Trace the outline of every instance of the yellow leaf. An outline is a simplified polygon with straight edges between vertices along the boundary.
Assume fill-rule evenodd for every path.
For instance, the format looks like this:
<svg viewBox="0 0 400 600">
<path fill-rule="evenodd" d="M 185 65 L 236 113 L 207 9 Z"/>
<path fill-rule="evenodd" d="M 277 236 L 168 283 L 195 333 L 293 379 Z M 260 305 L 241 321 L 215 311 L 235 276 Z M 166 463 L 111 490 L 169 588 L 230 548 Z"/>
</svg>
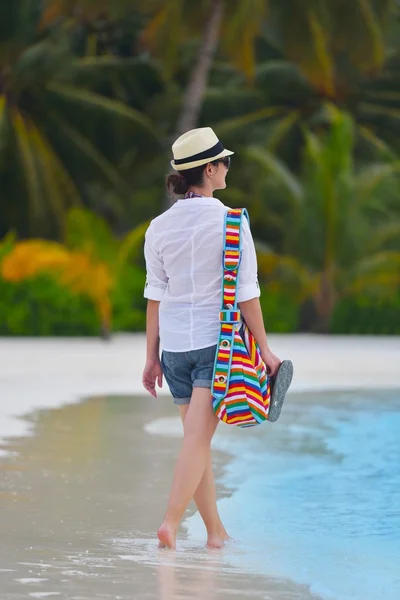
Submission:
<svg viewBox="0 0 400 600">
<path fill-rule="evenodd" d="M 356 0 L 358 4 L 366 26 L 371 34 L 370 39 L 372 45 L 373 57 L 376 68 L 381 68 L 385 59 L 385 44 L 379 22 L 376 18 L 370 2 L 366 0 Z"/>
<path fill-rule="evenodd" d="M 314 46 L 316 59 L 318 64 L 318 69 L 313 72 L 312 68 L 310 74 L 313 80 L 313 82 L 318 88 L 322 82 L 324 92 L 329 96 L 333 97 L 335 92 L 334 77 L 334 71 L 333 62 L 329 52 L 327 43 L 328 37 L 327 33 L 314 12 L 311 10 L 308 20 Z"/>
<path fill-rule="evenodd" d="M 39 30 L 42 30 L 54 24 L 60 17 L 64 16 L 66 12 L 67 4 L 65 0 L 49 0 L 46 7 L 43 11 L 39 24 Z"/>
<path fill-rule="evenodd" d="M 6 101 L 7 103 L 6 97 L 5 95 L 1 95 L 0 98 L 0 120 L 1 120 L 4 110 L 6 106 Z"/>
<path fill-rule="evenodd" d="M 33 277 L 43 272 L 50 272 L 63 266 L 69 261 L 69 252 L 60 245 L 54 242 L 48 242 L 40 240 L 28 240 L 15 245 L 14 249 L 3 259 L 1 266 L 1 274 L 4 279 L 10 281 L 22 281 Z"/>
<path fill-rule="evenodd" d="M 156 14 L 153 19 L 151 19 L 147 26 L 144 30 L 141 36 L 145 44 L 148 44 L 149 46 L 153 46 L 158 34 L 160 30 L 164 25 L 166 21 L 169 8 L 165 7 Z"/>
</svg>

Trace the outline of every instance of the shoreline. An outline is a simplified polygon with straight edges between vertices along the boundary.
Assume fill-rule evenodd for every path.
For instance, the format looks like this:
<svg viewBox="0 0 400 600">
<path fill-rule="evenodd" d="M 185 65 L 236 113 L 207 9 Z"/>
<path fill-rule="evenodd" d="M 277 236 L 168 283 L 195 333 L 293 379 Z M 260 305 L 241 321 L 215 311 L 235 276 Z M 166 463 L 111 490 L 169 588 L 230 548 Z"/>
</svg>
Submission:
<svg viewBox="0 0 400 600">
<path fill-rule="evenodd" d="M 220 552 L 205 549 L 206 533 L 204 528 L 198 540 L 191 539 L 185 521 L 196 513 L 194 505 L 189 506 L 182 523 L 176 552 L 157 551 L 156 529 L 164 511 L 173 468 L 180 445 L 179 437 L 149 436 L 145 427 L 157 417 L 177 421 L 173 405 L 165 405 L 157 412 L 141 398 L 98 396 L 78 403 L 36 412 L 34 416 L 35 435 L 12 440 L 10 444 L 11 453 L 2 461 L 6 485 L 0 520 L 4 542 L 0 558 L 0 584 L 5 595 L 20 600 L 29 596 L 41 597 L 57 595 L 63 598 L 75 597 L 90 600 L 98 594 L 105 598 L 167 600 L 181 598 L 230 600 L 234 598 L 251 598 L 255 600 L 322 600 L 307 585 L 297 584 L 284 577 L 259 574 L 243 565 L 230 563 L 231 555 L 240 557 L 243 551 L 240 544 L 229 544 Z M 223 501 L 232 495 L 234 487 L 224 485 L 223 478 L 233 458 L 232 453 L 217 448 L 213 455 L 219 490 L 218 499 Z"/>
<path fill-rule="evenodd" d="M 196 512 L 191 506 L 183 520 L 182 551 L 174 555 L 155 556 L 150 532 L 162 512 L 164 497 L 181 435 L 181 425 L 171 400 L 167 399 L 168 391 L 164 388 L 157 401 L 149 397 L 144 403 L 145 394 L 140 381 L 144 352 L 144 336 L 121 336 L 110 343 L 94 340 L 28 340 L 0 340 L 0 382 L 3 400 L 0 411 L 0 438 L 7 438 L 0 447 L 13 463 L 21 448 L 35 448 L 43 436 L 42 421 L 55 419 L 70 426 L 70 414 L 75 415 L 73 423 L 79 424 L 85 417 L 86 406 L 99 404 L 114 407 L 126 407 L 130 425 L 126 439 L 130 447 L 123 472 L 136 469 L 146 488 L 149 477 L 148 468 L 152 470 L 153 499 L 144 512 L 141 508 L 147 503 L 146 490 L 136 492 L 134 518 L 114 523 L 115 539 L 109 536 L 109 530 L 103 530 L 103 546 L 109 548 L 122 582 L 126 567 L 129 572 L 144 569 L 143 584 L 150 585 L 150 569 L 156 572 L 158 582 L 153 598 L 172 600 L 176 591 L 185 591 L 191 598 L 196 589 L 186 589 L 189 574 L 200 585 L 209 586 L 210 594 L 223 589 L 221 598 L 246 597 L 246 590 L 251 589 L 251 597 L 285 600 L 293 599 L 320 600 L 308 587 L 277 576 L 258 575 L 245 568 L 229 566 L 229 561 L 205 553 L 202 545 L 192 539 L 187 524 Z M 271 347 L 294 360 L 297 370 L 290 396 L 301 406 L 312 401 L 315 392 L 348 391 L 360 391 L 364 389 L 400 389 L 400 375 L 397 366 L 400 355 L 400 338 L 385 339 L 376 360 L 371 360 L 377 351 L 377 339 L 360 338 L 324 340 L 307 336 L 270 336 Z M 223 438 L 228 432 L 226 448 L 216 447 L 214 457 L 219 488 L 218 501 L 230 498 L 240 487 L 239 483 L 225 485 L 224 477 L 236 455 L 228 447 L 235 439 L 235 431 L 224 425 Z M 155 466 L 146 449 L 144 453 L 135 451 L 139 448 L 151 448 L 152 456 L 163 456 L 162 468 Z M 79 564 L 79 572 L 95 585 L 88 575 L 93 568 L 90 562 Z M 112 512 L 120 501 L 109 499 L 109 505 Z M 314 372 L 309 365 L 318 358 L 318 372 Z M 48 575 L 38 564 L 38 579 Z M 90 556 L 99 556 L 100 548 L 93 546 Z M 86 432 L 79 442 L 87 448 Z M 103 524 L 109 517 L 104 515 L 96 521 Z M 34 419 L 19 419 L 35 412 Z M 97 442 L 110 434 L 104 430 Z M 28 527 L 22 517 L 22 532 Z M 47 436 L 53 435 L 52 428 L 47 427 Z M 119 460 L 111 455 L 110 465 Z M 365 373 L 366 363 L 373 367 Z M 39 504 L 49 502 L 47 495 Z M 25 456 L 29 458 L 31 451 L 25 450 Z M 119 443 L 116 437 L 111 446 Z M 349 342 L 344 350 L 343 341 Z M 39 485 L 36 480 L 33 490 Z M 126 511 L 126 503 L 121 512 Z"/>
<path fill-rule="evenodd" d="M 0 443 L 4 444 L 4 439 L 29 434 L 29 429 L 17 418 L 38 409 L 55 407 L 74 402 L 79 402 L 82 398 L 98 394 L 145 395 L 141 382 L 145 353 L 145 334 L 120 334 L 106 342 L 96 338 L 0 338 L 0 386 L 2 401 L 0 405 Z M 290 392 L 350 391 L 364 389 L 400 389 L 400 336 L 391 337 L 371 336 L 321 336 L 304 334 L 288 335 L 269 334 L 269 341 L 272 351 L 282 358 L 289 358 L 294 362 L 295 372 Z M 160 399 L 155 401 L 149 397 L 156 409 L 158 401 L 164 401 L 169 392 L 164 381 L 164 387 L 158 391 Z"/>
</svg>

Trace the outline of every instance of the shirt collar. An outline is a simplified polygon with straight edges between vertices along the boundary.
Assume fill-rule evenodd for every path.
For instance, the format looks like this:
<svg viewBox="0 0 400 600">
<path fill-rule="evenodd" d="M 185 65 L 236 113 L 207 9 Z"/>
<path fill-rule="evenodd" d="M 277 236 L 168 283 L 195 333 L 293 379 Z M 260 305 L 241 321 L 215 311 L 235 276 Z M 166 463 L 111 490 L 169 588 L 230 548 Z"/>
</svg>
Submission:
<svg viewBox="0 0 400 600">
<path fill-rule="evenodd" d="M 223 206 L 222 202 L 216 198 L 212 197 L 192 197 L 194 198 L 181 199 L 176 202 L 174 206 L 179 208 L 189 206 Z"/>
</svg>

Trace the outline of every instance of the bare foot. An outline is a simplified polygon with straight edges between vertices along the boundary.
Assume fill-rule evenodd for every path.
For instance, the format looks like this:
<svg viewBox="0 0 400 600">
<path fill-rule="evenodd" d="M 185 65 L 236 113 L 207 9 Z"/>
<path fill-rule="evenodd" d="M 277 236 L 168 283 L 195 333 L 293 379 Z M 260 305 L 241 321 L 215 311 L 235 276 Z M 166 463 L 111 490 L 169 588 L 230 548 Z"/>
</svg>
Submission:
<svg viewBox="0 0 400 600">
<path fill-rule="evenodd" d="M 159 529 L 157 535 L 159 542 L 158 548 L 160 549 L 167 548 L 172 549 L 176 549 L 176 531 L 171 527 L 164 523 L 163 523 Z"/>
<path fill-rule="evenodd" d="M 215 532 L 209 532 L 208 535 L 206 547 L 214 549 L 220 549 L 224 547 L 225 542 L 231 539 L 223 526 Z"/>
</svg>

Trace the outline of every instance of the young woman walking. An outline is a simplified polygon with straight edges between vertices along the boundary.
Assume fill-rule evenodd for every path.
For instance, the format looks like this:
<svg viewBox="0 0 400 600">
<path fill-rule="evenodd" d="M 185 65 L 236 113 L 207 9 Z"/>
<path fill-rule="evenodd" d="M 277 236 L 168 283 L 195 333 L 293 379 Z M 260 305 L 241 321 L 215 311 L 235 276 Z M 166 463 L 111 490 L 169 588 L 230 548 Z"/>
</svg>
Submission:
<svg viewBox="0 0 400 600">
<path fill-rule="evenodd" d="M 143 375 L 143 385 L 150 394 L 156 397 L 156 383 L 161 387 L 164 375 L 183 421 L 184 439 L 175 469 L 171 491 L 164 520 L 158 531 L 160 547 L 175 548 L 177 528 L 190 501 L 193 497 L 207 530 L 207 546 L 221 548 L 229 537 L 218 513 L 210 447 L 218 422 L 212 408 L 211 395 L 214 362 L 220 329 L 219 314 L 221 304 L 223 232 L 225 214 L 228 208 L 213 196 L 214 191 L 225 188 L 232 152 L 225 149 L 211 128 L 201 128 L 189 131 L 176 140 L 172 147 L 174 159 L 171 164 L 178 173 L 169 175 L 167 181 L 168 188 L 178 195 L 184 195 L 171 208 L 153 220 L 146 233 L 145 250 L 147 273 L 145 296 L 148 300 L 147 317 L 147 359 Z M 263 359 L 271 375 L 276 374 L 281 362 L 269 349 L 259 299 L 260 294 L 257 276 L 257 260 L 253 241 L 247 219 L 243 219 L 242 236 L 242 256 L 238 284 L 238 304 L 243 317 L 259 345 Z M 159 355 L 160 344 L 162 349 L 161 361 Z"/>
</svg>

